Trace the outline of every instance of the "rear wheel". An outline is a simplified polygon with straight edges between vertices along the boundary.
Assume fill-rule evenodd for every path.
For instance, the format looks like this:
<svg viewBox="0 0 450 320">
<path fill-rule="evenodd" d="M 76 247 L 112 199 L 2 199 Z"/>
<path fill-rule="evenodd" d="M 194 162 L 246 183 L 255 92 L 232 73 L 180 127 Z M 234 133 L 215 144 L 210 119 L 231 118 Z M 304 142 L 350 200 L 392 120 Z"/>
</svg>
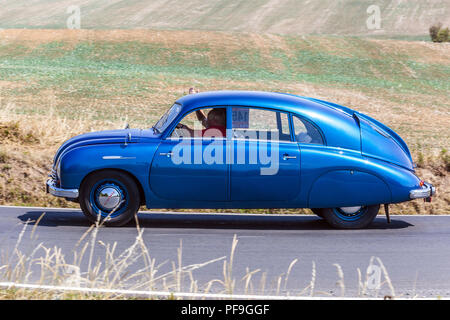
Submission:
<svg viewBox="0 0 450 320">
<path fill-rule="evenodd" d="M 120 226 L 124 225 L 130 221 L 138 211 L 140 204 L 139 190 L 134 181 L 129 175 L 123 172 L 112 170 L 105 170 L 88 176 L 81 186 L 80 197 L 80 206 L 84 214 L 91 222 L 102 221 L 105 225 L 112 226 Z"/>
<path fill-rule="evenodd" d="M 380 207 L 380 205 L 372 205 L 370 206 L 346 207 L 334 208 L 330 208 L 320 209 L 320 216 L 324 218 L 330 225 L 336 228 L 343 229 L 355 229 L 364 228 L 368 226 L 374 219 L 377 215 Z"/>
</svg>

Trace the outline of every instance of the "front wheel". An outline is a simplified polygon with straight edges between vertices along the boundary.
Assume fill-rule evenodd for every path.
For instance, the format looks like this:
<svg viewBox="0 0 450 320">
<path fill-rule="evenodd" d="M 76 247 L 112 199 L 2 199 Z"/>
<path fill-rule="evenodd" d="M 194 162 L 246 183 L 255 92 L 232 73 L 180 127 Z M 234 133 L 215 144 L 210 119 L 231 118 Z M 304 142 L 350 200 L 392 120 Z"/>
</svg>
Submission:
<svg viewBox="0 0 450 320">
<path fill-rule="evenodd" d="M 376 205 L 366 206 L 351 207 L 331 208 L 320 209 L 321 216 L 332 226 L 336 228 L 343 229 L 358 229 L 367 227 L 375 218 L 379 212 L 380 204 Z"/>
<path fill-rule="evenodd" d="M 91 174 L 86 178 L 81 187 L 79 200 L 81 209 L 87 218 L 92 222 L 101 221 L 108 226 L 120 226 L 124 225 L 130 221 L 138 211 L 140 204 L 139 190 L 134 181 L 129 175 L 123 172 L 112 170 L 106 170 Z"/>
</svg>

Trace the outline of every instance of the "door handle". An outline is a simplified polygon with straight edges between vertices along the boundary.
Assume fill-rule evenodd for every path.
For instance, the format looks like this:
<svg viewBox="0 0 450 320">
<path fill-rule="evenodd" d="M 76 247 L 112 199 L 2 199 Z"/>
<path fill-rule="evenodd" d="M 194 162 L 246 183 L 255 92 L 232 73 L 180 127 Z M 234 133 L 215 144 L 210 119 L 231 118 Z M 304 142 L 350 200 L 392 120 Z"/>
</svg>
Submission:
<svg viewBox="0 0 450 320">
<path fill-rule="evenodd" d="M 165 153 L 160 153 L 161 156 L 171 157 L 173 154 L 172 152 L 169 152 Z"/>
<path fill-rule="evenodd" d="M 283 156 L 283 160 L 294 159 L 298 158 L 295 156 L 289 156 L 288 154 L 284 154 Z"/>
</svg>

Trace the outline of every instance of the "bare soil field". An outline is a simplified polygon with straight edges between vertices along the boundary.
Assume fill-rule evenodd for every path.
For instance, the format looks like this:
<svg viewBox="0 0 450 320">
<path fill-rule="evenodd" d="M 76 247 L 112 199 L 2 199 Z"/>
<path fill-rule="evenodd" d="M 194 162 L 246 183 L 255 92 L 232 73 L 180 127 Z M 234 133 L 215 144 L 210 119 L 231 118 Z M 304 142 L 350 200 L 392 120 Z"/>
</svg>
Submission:
<svg viewBox="0 0 450 320">
<path fill-rule="evenodd" d="M 66 28 L 67 20 L 72 14 L 68 8 L 75 5 L 80 9 L 81 27 L 88 29 L 150 29 L 191 30 L 213 30 L 218 31 L 287 34 L 297 35 L 302 34 L 324 34 L 388 36 L 420 37 L 427 36 L 429 26 L 439 21 L 448 26 L 450 22 L 450 6 L 447 0 L 380 0 L 376 1 L 332 0 L 255 0 L 251 1 L 233 0 L 191 0 L 187 1 L 175 0 L 131 0 L 127 1 L 117 0 L 61 0 L 57 1 L 43 0 L 3 0 L 0 15 L 0 28 Z M 367 9 L 375 4 L 379 10 L 380 18 L 379 28 L 373 29 L 367 27 L 367 19 L 375 13 Z"/>
</svg>

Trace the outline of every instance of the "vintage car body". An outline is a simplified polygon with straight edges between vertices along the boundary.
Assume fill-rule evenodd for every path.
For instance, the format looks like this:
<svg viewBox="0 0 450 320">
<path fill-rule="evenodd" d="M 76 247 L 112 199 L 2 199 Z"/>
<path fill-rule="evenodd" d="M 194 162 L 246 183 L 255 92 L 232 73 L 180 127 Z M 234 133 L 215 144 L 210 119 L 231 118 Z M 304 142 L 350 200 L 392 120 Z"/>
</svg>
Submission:
<svg viewBox="0 0 450 320">
<path fill-rule="evenodd" d="M 414 173 L 414 165 L 407 145 L 394 131 L 372 118 L 343 106 L 316 99 L 280 93 L 237 91 L 218 91 L 190 95 L 180 98 L 155 126 L 149 129 L 128 129 L 87 133 L 74 137 L 63 143 L 55 155 L 52 172 L 47 183 L 47 189 L 51 194 L 79 202 L 86 216 L 94 222 L 97 213 L 111 225 L 123 225 L 132 218 L 141 203 L 148 208 L 310 208 L 337 228 L 359 228 L 367 226 L 377 214 L 380 204 L 390 204 L 421 198 L 429 200 L 435 191 L 433 186 L 420 180 Z M 221 108 L 226 110 L 226 137 L 215 140 L 215 148 L 222 153 L 223 162 L 209 163 L 195 160 L 191 163 L 174 163 L 173 153 L 182 139 L 173 138 L 182 119 L 192 112 L 205 108 Z M 236 112 L 248 117 L 249 112 L 258 112 L 258 110 L 273 111 L 279 131 L 284 137 L 274 145 L 263 145 L 259 138 L 255 141 L 237 138 L 239 132 L 234 117 Z M 278 167 L 275 174 L 260 174 L 269 167 L 261 163 L 240 162 L 237 155 L 241 148 L 246 156 L 252 151 L 259 152 L 265 147 L 272 151 Z M 192 137 L 188 145 L 206 151 L 212 139 L 199 141 Z M 296 136 L 295 124 L 302 122 L 306 131 Z M 313 142 L 298 141 L 304 136 Z M 263 129 L 257 129 L 258 137 L 262 136 Z M 289 122 L 281 124 L 281 116 Z"/>
</svg>

